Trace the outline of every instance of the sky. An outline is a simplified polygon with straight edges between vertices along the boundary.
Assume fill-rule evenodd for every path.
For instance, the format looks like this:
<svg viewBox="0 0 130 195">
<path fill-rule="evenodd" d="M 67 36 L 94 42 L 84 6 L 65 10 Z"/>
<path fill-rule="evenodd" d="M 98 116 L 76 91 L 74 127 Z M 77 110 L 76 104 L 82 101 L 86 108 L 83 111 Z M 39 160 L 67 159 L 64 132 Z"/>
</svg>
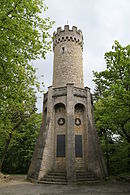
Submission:
<svg viewBox="0 0 130 195">
<path fill-rule="evenodd" d="M 103 71 L 106 67 L 104 56 L 105 52 L 110 51 L 115 40 L 119 40 L 120 44 L 124 46 L 130 44 L 130 0 L 45 0 L 45 4 L 49 7 L 48 8 L 47 12 L 42 14 L 42 17 L 49 16 L 55 23 L 50 31 L 51 35 L 60 26 L 63 28 L 67 23 L 72 29 L 72 26 L 77 26 L 77 28 L 82 30 L 83 34 L 84 41 L 83 52 L 83 65 L 84 81 L 84 85 L 90 87 L 92 93 L 94 89 L 93 75 L 92 71 Z M 37 69 L 37 76 L 40 82 L 44 82 L 45 86 L 44 89 L 45 93 L 47 91 L 47 87 L 52 85 L 53 65 L 53 51 L 47 54 L 45 59 L 36 60 L 33 64 Z M 38 98 L 37 102 L 38 112 L 42 112 L 43 98 L 43 94 L 37 93 Z M 44 77 L 40 76 L 44 74 Z"/>
</svg>

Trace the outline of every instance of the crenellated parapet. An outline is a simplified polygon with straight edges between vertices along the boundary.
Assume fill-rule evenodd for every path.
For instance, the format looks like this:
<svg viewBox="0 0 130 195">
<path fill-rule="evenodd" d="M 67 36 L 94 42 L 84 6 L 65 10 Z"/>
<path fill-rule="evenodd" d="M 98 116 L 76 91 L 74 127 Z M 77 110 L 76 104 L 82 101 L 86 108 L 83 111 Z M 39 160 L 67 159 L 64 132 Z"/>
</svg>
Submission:
<svg viewBox="0 0 130 195">
<path fill-rule="evenodd" d="M 69 25 L 65 25 L 64 28 L 64 29 L 63 31 L 61 27 L 57 28 L 57 31 L 53 33 L 53 49 L 54 49 L 56 45 L 62 42 L 69 41 L 75 42 L 79 44 L 80 45 L 81 45 L 82 50 L 83 48 L 83 36 L 82 31 L 77 29 L 77 27 L 73 26 L 72 29 L 69 29 Z"/>
</svg>

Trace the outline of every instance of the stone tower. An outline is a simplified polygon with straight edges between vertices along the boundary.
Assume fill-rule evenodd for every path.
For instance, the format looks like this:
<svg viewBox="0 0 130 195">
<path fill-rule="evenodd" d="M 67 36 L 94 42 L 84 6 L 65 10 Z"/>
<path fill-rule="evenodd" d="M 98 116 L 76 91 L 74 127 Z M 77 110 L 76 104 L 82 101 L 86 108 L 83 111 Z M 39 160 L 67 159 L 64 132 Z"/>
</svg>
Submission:
<svg viewBox="0 0 130 195">
<path fill-rule="evenodd" d="M 48 92 L 44 94 L 43 109 L 43 118 L 38 139 L 36 144 L 28 173 L 28 178 L 40 181 L 50 183 L 54 182 L 55 176 L 57 181 L 63 181 L 63 173 L 65 173 L 65 181 L 70 182 L 75 182 L 82 177 L 86 180 L 88 179 L 87 174 L 93 175 L 97 178 L 104 178 L 107 176 L 107 172 L 101 150 L 98 141 L 98 139 L 94 124 L 92 96 L 88 87 L 84 88 L 83 79 L 83 62 L 82 58 L 83 42 L 83 36 L 81 30 L 77 30 L 74 26 L 70 30 L 68 25 L 65 25 L 63 31 L 60 26 L 55 33 L 54 31 L 53 49 L 54 53 L 53 80 L 53 85 L 48 88 Z"/>
<path fill-rule="evenodd" d="M 83 61 L 82 57 L 83 41 L 83 36 L 81 30 L 77 30 L 77 28 L 73 26 L 71 31 L 70 29 L 69 31 L 69 27 L 67 24 L 64 29 L 64 31 L 62 31 L 61 27 L 58 28 L 56 34 L 54 31 L 54 37 L 53 48 L 54 54 L 53 81 L 53 87 L 62 87 L 66 86 L 67 83 L 74 83 L 74 85 L 75 87 L 84 88 L 83 79 Z"/>
</svg>

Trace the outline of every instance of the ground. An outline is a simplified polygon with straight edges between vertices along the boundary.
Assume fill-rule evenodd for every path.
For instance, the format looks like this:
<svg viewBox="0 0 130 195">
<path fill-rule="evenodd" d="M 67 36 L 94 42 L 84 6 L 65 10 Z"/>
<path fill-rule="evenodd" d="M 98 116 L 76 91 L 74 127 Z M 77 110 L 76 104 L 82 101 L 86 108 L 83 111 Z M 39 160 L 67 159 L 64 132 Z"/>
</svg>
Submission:
<svg viewBox="0 0 130 195">
<path fill-rule="evenodd" d="M 84 194 L 91 195 L 130 195 L 130 186 L 128 182 L 110 181 L 97 183 L 93 184 L 79 185 L 74 184 L 64 185 L 59 185 L 41 184 L 31 183 L 27 181 L 26 180 L 26 176 L 24 175 L 14 175 L 10 177 L 13 179 L 3 182 L 0 183 L 0 195 L 75 195 L 86 195 Z"/>
</svg>

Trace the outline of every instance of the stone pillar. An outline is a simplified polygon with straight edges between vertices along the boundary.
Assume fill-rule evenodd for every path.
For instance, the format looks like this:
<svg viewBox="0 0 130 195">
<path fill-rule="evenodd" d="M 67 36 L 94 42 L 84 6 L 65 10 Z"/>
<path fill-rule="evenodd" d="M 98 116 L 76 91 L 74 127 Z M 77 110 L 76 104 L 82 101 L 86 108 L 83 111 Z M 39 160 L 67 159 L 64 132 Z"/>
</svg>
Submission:
<svg viewBox="0 0 130 195">
<path fill-rule="evenodd" d="M 75 141 L 74 124 L 74 111 L 73 90 L 74 84 L 70 83 L 68 84 L 67 85 L 67 123 L 66 140 L 66 160 L 67 174 L 67 178 L 68 182 L 74 182 L 76 180 L 75 167 Z"/>
<path fill-rule="evenodd" d="M 39 172 L 38 180 L 41 180 L 47 172 L 51 170 L 53 168 L 53 164 L 54 160 L 53 162 L 54 156 L 53 149 L 54 137 L 53 120 L 53 101 L 52 97 L 53 89 L 54 88 L 50 87 L 48 89 L 48 95 L 47 106 L 47 110 L 46 127 L 44 131 L 45 143 L 45 144 L 43 152 L 42 161 L 41 166 Z"/>
<path fill-rule="evenodd" d="M 98 136 L 95 128 L 94 121 L 93 110 L 92 99 L 91 95 L 90 90 L 89 88 L 86 88 L 87 98 L 87 121 L 88 127 L 87 125 L 88 133 L 88 143 L 87 141 L 88 149 L 88 170 L 93 171 L 97 177 L 101 178 L 105 178 L 107 175 L 107 170 L 105 164 L 104 159 L 100 146 L 98 142 Z"/>
<path fill-rule="evenodd" d="M 42 159 L 43 154 L 45 145 L 46 135 L 45 137 L 46 132 L 45 117 L 46 119 L 44 111 L 43 112 L 42 121 L 42 123 L 40 129 L 39 135 L 36 143 L 35 146 L 33 154 L 31 161 L 30 167 L 29 167 L 27 179 L 32 180 L 32 179 L 34 180 L 38 180 L 39 172 L 41 167 Z M 44 110 L 44 106 L 43 104 L 43 111 Z"/>
</svg>

